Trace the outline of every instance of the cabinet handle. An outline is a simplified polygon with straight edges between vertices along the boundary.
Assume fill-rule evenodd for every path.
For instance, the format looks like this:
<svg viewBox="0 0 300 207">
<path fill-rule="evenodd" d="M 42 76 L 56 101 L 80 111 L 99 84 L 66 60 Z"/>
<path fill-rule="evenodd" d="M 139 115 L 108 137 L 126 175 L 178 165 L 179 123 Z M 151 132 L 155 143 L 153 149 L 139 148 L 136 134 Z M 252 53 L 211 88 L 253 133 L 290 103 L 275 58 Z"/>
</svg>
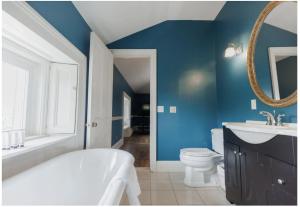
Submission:
<svg viewBox="0 0 300 207">
<path fill-rule="evenodd" d="M 244 154 L 241 152 L 239 152 L 238 155 L 241 156 Z"/>
<path fill-rule="evenodd" d="M 234 150 L 233 153 L 236 154 L 237 154 L 237 151 Z"/>
<path fill-rule="evenodd" d="M 282 179 L 277 179 L 277 183 L 281 185 L 284 185 L 285 183 L 286 182 Z"/>
</svg>

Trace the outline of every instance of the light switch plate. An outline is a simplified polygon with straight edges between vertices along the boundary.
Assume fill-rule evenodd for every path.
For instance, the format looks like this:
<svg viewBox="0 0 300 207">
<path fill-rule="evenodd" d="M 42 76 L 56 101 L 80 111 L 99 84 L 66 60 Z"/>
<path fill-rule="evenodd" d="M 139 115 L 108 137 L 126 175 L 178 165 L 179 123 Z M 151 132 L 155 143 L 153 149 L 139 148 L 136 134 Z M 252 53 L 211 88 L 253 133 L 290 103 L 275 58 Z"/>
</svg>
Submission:
<svg viewBox="0 0 300 207">
<path fill-rule="evenodd" d="M 256 99 L 251 99 L 251 110 L 257 110 Z"/>
<path fill-rule="evenodd" d="M 164 106 L 157 106 L 157 112 L 159 113 L 163 113 L 164 111 Z"/>
<path fill-rule="evenodd" d="M 176 113 L 176 106 L 170 106 L 170 113 Z"/>
</svg>

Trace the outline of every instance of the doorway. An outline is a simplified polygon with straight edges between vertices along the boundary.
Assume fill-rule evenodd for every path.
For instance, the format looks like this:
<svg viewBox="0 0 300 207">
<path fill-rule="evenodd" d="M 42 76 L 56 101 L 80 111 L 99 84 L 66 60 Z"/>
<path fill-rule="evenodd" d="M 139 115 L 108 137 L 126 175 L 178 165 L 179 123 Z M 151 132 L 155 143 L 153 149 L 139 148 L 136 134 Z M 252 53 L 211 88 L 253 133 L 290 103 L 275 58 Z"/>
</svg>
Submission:
<svg viewBox="0 0 300 207">
<path fill-rule="evenodd" d="M 150 167 L 153 172 L 156 168 L 156 49 L 114 49 L 112 51 L 114 58 L 114 75 L 116 70 L 118 70 L 131 88 L 133 92 L 129 94 L 125 90 L 122 98 L 123 112 L 122 117 L 123 121 L 122 130 L 122 141 L 120 145 L 120 148 L 129 152 L 134 156 L 136 161 L 135 164 L 136 167 Z M 116 116 L 113 120 L 118 120 Z M 128 117 L 130 112 L 130 120 Z M 114 97 L 115 99 L 116 94 L 115 92 Z"/>
<path fill-rule="evenodd" d="M 123 125 L 123 135 L 124 143 L 121 149 L 130 152 L 135 158 L 135 167 L 150 167 L 150 93 L 135 93 L 132 99 L 129 99 L 124 92 L 124 102 Z M 131 100 L 133 101 L 131 105 Z"/>
</svg>

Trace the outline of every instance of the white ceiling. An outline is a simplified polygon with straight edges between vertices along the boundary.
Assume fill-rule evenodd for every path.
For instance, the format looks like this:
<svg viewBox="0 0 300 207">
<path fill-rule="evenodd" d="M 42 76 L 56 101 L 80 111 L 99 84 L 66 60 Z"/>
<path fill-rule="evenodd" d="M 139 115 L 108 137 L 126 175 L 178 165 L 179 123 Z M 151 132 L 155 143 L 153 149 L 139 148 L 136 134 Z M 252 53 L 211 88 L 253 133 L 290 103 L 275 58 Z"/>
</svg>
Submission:
<svg viewBox="0 0 300 207">
<path fill-rule="evenodd" d="M 134 91 L 136 93 L 150 93 L 150 59 L 148 58 L 114 58 L 114 63 L 117 67 L 123 76 Z"/>
<path fill-rule="evenodd" d="M 274 26 L 291 32 L 297 34 L 297 3 L 295 2 L 285 2 L 281 4 L 280 4 L 269 14 L 265 20 L 265 23 L 267 23 Z"/>
<path fill-rule="evenodd" d="M 90 27 L 94 31 L 100 36 L 103 41 L 107 44 L 154 25 L 167 20 L 214 20 L 224 5 L 225 1 L 168 1 L 125 1 L 121 2 L 103 1 L 74 1 L 73 3 Z"/>
</svg>

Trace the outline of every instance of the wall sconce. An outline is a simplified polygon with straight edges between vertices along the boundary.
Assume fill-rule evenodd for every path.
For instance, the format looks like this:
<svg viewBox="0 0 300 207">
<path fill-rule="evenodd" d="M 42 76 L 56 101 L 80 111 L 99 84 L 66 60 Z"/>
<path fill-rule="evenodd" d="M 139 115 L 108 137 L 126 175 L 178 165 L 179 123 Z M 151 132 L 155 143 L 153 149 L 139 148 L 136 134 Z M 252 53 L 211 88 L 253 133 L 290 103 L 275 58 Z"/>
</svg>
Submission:
<svg viewBox="0 0 300 207">
<path fill-rule="evenodd" d="M 224 57 L 228 58 L 239 55 L 243 52 L 243 49 L 242 44 L 237 44 L 231 43 L 229 44 L 228 45 L 228 46 L 225 51 Z"/>
</svg>

